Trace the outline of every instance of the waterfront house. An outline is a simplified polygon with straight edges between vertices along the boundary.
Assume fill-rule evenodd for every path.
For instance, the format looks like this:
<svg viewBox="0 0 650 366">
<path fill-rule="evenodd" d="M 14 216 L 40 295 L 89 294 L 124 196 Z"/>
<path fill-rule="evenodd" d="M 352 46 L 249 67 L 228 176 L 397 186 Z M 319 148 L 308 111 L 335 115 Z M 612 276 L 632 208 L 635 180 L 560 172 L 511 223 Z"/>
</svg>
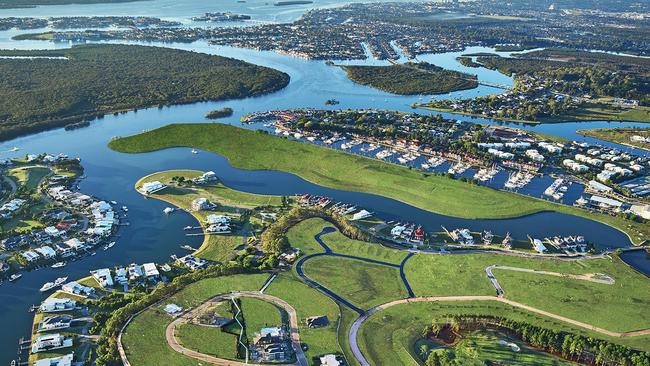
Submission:
<svg viewBox="0 0 650 366">
<path fill-rule="evenodd" d="M 115 274 L 114 281 L 120 285 L 124 285 L 128 283 L 127 270 L 123 267 L 116 267 L 115 270 Z"/>
<path fill-rule="evenodd" d="M 204 268 L 207 264 L 208 263 L 204 260 L 200 258 L 195 257 L 191 255 L 188 255 L 177 259 L 177 263 L 178 263 L 187 267 L 191 270 L 195 270 Z"/>
<path fill-rule="evenodd" d="M 227 234 L 231 232 L 230 226 L 226 224 L 216 224 L 215 225 L 211 225 L 205 229 L 207 233 L 216 234 Z"/>
<path fill-rule="evenodd" d="M 231 220 L 232 219 L 228 216 L 224 215 L 211 214 L 206 217 L 206 222 L 208 225 L 221 224 L 230 224 Z"/>
<path fill-rule="evenodd" d="M 74 255 L 74 252 L 69 246 L 61 244 L 55 244 L 55 249 L 58 255 L 65 258 Z"/>
<path fill-rule="evenodd" d="M 37 338 L 32 345 L 31 353 L 36 353 L 48 351 L 56 349 L 71 347 L 73 344 L 72 338 L 67 338 L 62 335 L 57 333 L 57 334 L 44 335 Z"/>
<path fill-rule="evenodd" d="M 80 249 L 85 249 L 85 244 L 77 238 L 74 238 L 67 240 L 63 243 L 71 249 L 75 251 L 82 250 Z"/>
<path fill-rule="evenodd" d="M 29 250 L 22 253 L 21 252 L 21 257 L 22 257 L 29 263 L 31 263 L 37 261 L 40 257 L 36 252 Z"/>
<path fill-rule="evenodd" d="M 92 276 L 94 277 L 101 287 L 108 288 L 106 287 L 111 287 L 114 285 L 112 277 L 109 269 L 107 268 L 102 268 L 104 269 L 100 269 L 93 271 L 91 271 Z"/>
<path fill-rule="evenodd" d="M 128 266 L 128 276 L 129 280 L 133 281 L 137 280 L 143 276 L 142 267 L 135 263 L 133 263 Z"/>
<path fill-rule="evenodd" d="M 205 184 L 216 181 L 218 179 L 217 178 L 216 174 L 212 171 L 208 171 L 203 174 L 199 177 L 193 179 L 193 182 L 200 185 Z"/>
<path fill-rule="evenodd" d="M 75 281 L 71 281 L 71 282 L 64 284 L 61 288 L 63 292 L 70 294 L 84 296 L 91 296 L 95 294 L 95 288 L 87 286 L 82 285 Z"/>
<path fill-rule="evenodd" d="M 154 263 L 146 263 L 142 266 L 144 273 L 145 277 L 148 279 L 157 279 L 160 275 L 159 271 Z"/>
<path fill-rule="evenodd" d="M 142 186 L 139 191 L 142 193 L 147 195 L 155 193 L 160 191 L 166 188 L 167 186 L 158 181 L 154 181 L 152 182 L 145 182 Z"/>
<path fill-rule="evenodd" d="M 65 329 L 70 327 L 72 321 L 72 317 L 68 315 L 62 315 L 58 316 L 44 317 L 39 323 L 38 327 L 38 331 L 41 332 L 61 329 Z"/>
<path fill-rule="evenodd" d="M 46 259 L 48 259 L 52 258 L 56 256 L 56 251 L 52 248 L 48 246 L 42 246 L 44 247 L 36 248 L 35 251 L 37 252 Z"/>
<path fill-rule="evenodd" d="M 200 197 L 202 198 L 197 198 L 192 201 L 191 204 L 191 210 L 194 211 L 208 210 L 212 208 L 214 206 L 209 202 L 210 201 L 206 198 Z"/>
<path fill-rule="evenodd" d="M 71 353 L 66 355 L 58 357 L 42 359 L 35 361 L 34 366 L 72 366 L 73 358 L 75 353 Z"/>
<path fill-rule="evenodd" d="M 52 297 L 47 299 L 40 305 L 39 310 L 42 312 L 55 312 L 68 311 L 72 310 L 76 307 L 76 303 L 74 300 L 66 298 L 56 298 Z"/>
</svg>

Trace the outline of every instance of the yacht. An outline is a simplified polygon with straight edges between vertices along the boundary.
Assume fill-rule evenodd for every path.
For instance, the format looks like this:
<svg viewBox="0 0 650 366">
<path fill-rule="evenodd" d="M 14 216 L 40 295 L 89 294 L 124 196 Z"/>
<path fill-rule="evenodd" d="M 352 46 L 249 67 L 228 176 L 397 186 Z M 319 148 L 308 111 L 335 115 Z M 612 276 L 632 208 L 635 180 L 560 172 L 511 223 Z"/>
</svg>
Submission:
<svg viewBox="0 0 650 366">
<path fill-rule="evenodd" d="M 188 226 L 184 227 L 184 230 L 189 231 L 187 230 L 191 230 L 194 228 L 191 226 Z"/>
<path fill-rule="evenodd" d="M 125 212 L 128 212 L 128 207 L 126 206 L 122 206 L 122 210 Z"/>
<path fill-rule="evenodd" d="M 193 154 L 198 154 L 198 151 L 196 149 L 192 149 L 191 152 Z"/>
<path fill-rule="evenodd" d="M 46 292 L 56 287 L 55 283 L 53 282 L 47 282 L 38 290 L 41 292 Z"/>
<path fill-rule="evenodd" d="M 18 274 L 20 273 L 16 274 L 12 274 L 9 279 L 9 281 L 13 282 L 21 278 L 22 276 L 22 274 Z"/>
<path fill-rule="evenodd" d="M 61 268 L 65 266 L 66 266 L 66 262 L 58 262 L 54 264 L 50 267 L 53 268 Z"/>
</svg>

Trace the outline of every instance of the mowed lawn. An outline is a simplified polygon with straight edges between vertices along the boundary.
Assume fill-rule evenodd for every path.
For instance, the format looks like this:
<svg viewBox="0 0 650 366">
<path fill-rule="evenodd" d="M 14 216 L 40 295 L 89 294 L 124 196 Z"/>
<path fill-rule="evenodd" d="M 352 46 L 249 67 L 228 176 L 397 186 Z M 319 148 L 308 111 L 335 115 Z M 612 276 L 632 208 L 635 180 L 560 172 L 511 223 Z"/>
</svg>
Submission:
<svg viewBox="0 0 650 366">
<path fill-rule="evenodd" d="M 372 315 L 360 328 L 358 341 L 360 348 L 371 364 L 376 365 L 413 365 L 418 356 L 418 350 L 413 347 L 415 343 L 421 336 L 422 330 L 434 320 L 438 322 L 443 321 L 454 315 L 477 315 L 505 317 L 517 321 L 526 322 L 557 331 L 565 331 L 586 336 L 604 339 L 646 351 L 650 349 L 650 337 L 628 338 L 616 338 L 601 336 L 592 332 L 530 313 L 495 301 L 496 302 L 458 302 L 410 303 L 397 305 L 380 311 Z M 529 363 L 518 363 L 524 365 Z"/>
<path fill-rule="evenodd" d="M 275 137 L 264 133 L 216 123 L 204 124 L 174 124 L 136 135 L 112 140 L 109 145 L 113 150 L 129 153 L 145 152 L 180 146 L 194 147 L 214 152 L 226 157 L 233 166 L 244 169 L 267 169 L 290 172 L 314 183 L 333 188 L 372 193 L 393 198 L 429 211 L 452 216 L 468 218 L 500 218 L 513 217 L 548 210 L 572 214 L 598 220 L 617 227 L 632 234 L 634 238 L 650 236 L 650 227 L 620 218 L 592 213 L 572 207 L 470 184 L 442 176 L 426 175 L 421 172 L 381 161 L 300 142 Z"/>
<path fill-rule="evenodd" d="M 496 269 L 493 273 L 505 291 L 505 298 L 612 331 L 629 331 L 650 328 L 650 319 L 647 315 L 647 311 L 650 307 L 650 281 L 644 276 L 630 268 L 617 257 L 590 260 L 566 261 L 534 259 L 500 255 L 478 253 L 458 255 L 418 255 L 409 260 L 405 268 L 406 275 L 417 296 L 486 295 L 495 295 L 495 291 L 489 281 L 484 268 L 491 265 L 501 265 L 571 274 L 584 274 L 603 273 L 615 278 L 615 283 L 611 285 L 553 276 Z"/>
<path fill-rule="evenodd" d="M 219 294 L 237 291 L 251 291 L 258 290 L 269 276 L 265 274 L 254 274 L 252 275 L 238 275 L 205 279 L 189 285 L 179 292 L 156 306 L 150 308 L 134 318 L 125 331 L 122 340 L 130 363 L 134 365 L 149 365 L 153 366 L 162 365 L 176 366 L 181 365 L 197 365 L 196 361 L 172 350 L 168 345 L 165 338 L 165 328 L 174 319 L 163 311 L 165 305 L 172 303 L 176 304 L 185 309 L 192 308 Z"/>
<path fill-rule="evenodd" d="M 237 335 L 225 332 L 217 327 L 211 327 L 188 323 L 184 323 L 177 328 L 176 332 L 176 336 L 178 340 L 183 346 L 192 350 L 217 357 L 237 360 L 237 349 L 236 347 L 238 338 Z"/>
<path fill-rule="evenodd" d="M 260 332 L 261 329 L 267 327 L 281 327 L 283 324 L 283 318 L 288 319 L 285 312 L 273 304 L 262 300 L 253 298 L 241 297 L 241 309 L 243 313 L 244 323 L 249 342 L 251 342 L 255 335 Z"/>
<path fill-rule="evenodd" d="M 333 252 L 343 254 L 382 261 L 399 265 L 407 254 L 406 252 L 382 246 L 378 244 L 365 242 L 351 239 L 342 234 L 338 230 L 321 236 L 322 241 L 331 248 Z M 332 224 L 320 218 L 312 218 L 301 222 L 294 226 L 288 231 L 287 236 L 291 245 L 300 248 L 304 253 L 309 254 L 316 253 L 324 251 L 314 237 L 326 227 L 334 228 Z"/>
<path fill-rule="evenodd" d="M 51 171 L 48 167 L 40 166 L 25 166 L 12 169 L 8 170 L 8 175 L 12 177 L 16 180 L 19 185 L 21 185 L 30 190 L 37 188 L 40 183 Z"/>
<path fill-rule="evenodd" d="M 340 353 L 341 349 L 338 343 L 337 336 L 337 325 L 339 321 L 339 307 L 334 301 L 317 290 L 309 286 L 297 278 L 294 274 L 285 272 L 278 275 L 278 276 L 266 290 L 265 294 L 275 296 L 288 302 L 296 311 L 299 322 L 299 331 L 301 342 L 307 344 L 309 348 L 305 353 L 310 362 L 313 357 L 331 353 Z M 306 324 L 306 318 L 314 316 L 322 316 L 327 315 L 329 321 L 329 325 L 321 328 L 309 328 Z M 344 337 L 342 341 L 348 339 Z"/>
<path fill-rule="evenodd" d="M 369 309 L 373 307 L 393 300 L 407 297 L 407 291 L 399 275 L 399 269 L 382 265 L 363 262 L 358 260 L 336 257 L 327 256 L 310 259 L 303 266 L 305 274 L 313 280 L 324 286 L 362 309 Z"/>
</svg>

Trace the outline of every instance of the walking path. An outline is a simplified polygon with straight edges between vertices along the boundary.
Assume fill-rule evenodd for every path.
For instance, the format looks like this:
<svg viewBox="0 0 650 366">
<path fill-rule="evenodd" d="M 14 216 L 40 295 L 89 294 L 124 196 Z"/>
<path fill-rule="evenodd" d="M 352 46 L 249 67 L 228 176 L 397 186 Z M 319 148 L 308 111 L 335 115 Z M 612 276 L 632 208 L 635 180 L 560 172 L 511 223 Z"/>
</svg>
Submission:
<svg viewBox="0 0 650 366">
<path fill-rule="evenodd" d="M 421 302 L 435 302 L 448 301 L 452 302 L 459 301 L 463 302 L 472 301 L 496 301 L 531 312 L 541 315 L 579 327 L 613 337 L 633 337 L 650 335 L 650 329 L 639 330 L 628 332 L 615 332 L 584 323 L 555 314 L 496 296 L 445 296 L 441 297 L 419 297 L 407 299 L 401 299 L 397 300 L 377 306 L 367 311 L 354 321 L 348 335 L 348 341 L 353 355 L 362 366 L 371 366 L 361 351 L 358 344 L 358 331 L 366 320 L 374 314 L 382 310 L 401 304 Z"/>
<path fill-rule="evenodd" d="M 296 272 L 301 278 L 327 295 L 337 301 L 343 304 L 361 315 L 365 314 L 365 311 L 321 284 L 313 280 L 304 273 L 303 266 L 307 260 L 319 257 L 328 256 L 351 259 L 365 262 L 389 267 L 399 269 L 400 277 L 407 291 L 409 298 L 416 297 L 407 279 L 404 271 L 404 267 L 407 262 L 415 253 L 408 253 L 400 264 L 396 264 L 378 260 L 362 257 L 338 253 L 334 252 L 322 239 L 320 236 L 337 231 L 332 227 L 324 227 L 321 232 L 315 235 L 314 238 L 324 250 L 324 252 L 311 254 L 303 257 L 296 263 Z"/>
<path fill-rule="evenodd" d="M 167 342 L 173 350 L 191 358 L 216 365 L 229 366 L 258 365 L 215 357 L 185 348 L 178 341 L 175 334 L 175 330 L 177 326 L 187 322 L 194 318 L 204 310 L 219 301 L 229 300 L 234 297 L 250 297 L 266 301 L 274 304 L 282 308 L 288 313 L 290 322 L 290 334 L 293 348 L 296 354 L 297 362 L 291 365 L 308 366 L 307 359 L 301 347 L 298 329 L 298 319 L 295 309 L 289 304 L 280 298 L 251 291 L 243 291 L 218 295 L 198 306 L 182 314 L 167 326 L 165 334 Z"/>
</svg>

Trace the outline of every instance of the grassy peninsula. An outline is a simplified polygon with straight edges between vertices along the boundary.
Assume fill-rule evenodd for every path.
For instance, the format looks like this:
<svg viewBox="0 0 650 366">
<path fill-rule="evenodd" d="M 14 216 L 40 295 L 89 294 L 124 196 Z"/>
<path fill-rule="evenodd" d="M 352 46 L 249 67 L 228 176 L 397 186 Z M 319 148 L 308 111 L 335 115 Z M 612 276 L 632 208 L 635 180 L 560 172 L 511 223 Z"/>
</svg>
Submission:
<svg viewBox="0 0 650 366">
<path fill-rule="evenodd" d="M 576 131 L 580 134 L 591 137 L 621 144 L 635 147 L 643 149 L 650 150 L 650 128 L 603 128 L 605 129 L 583 130 Z M 647 142 L 643 142 L 640 138 L 645 138 Z"/>
<path fill-rule="evenodd" d="M 383 195 L 429 211 L 463 218 L 509 218 L 544 211 L 554 211 L 581 216 L 608 224 L 625 232 L 637 243 L 650 236 L 650 227 L 618 217 L 597 214 L 576 208 L 474 185 L 440 176 L 427 175 L 415 170 L 364 157 L 271 136 L 267 134 L 221 124 L 174 124 L 133 136 L 115 139 L 108 144 L 113 150 L 129 153 L 138 153 L 182 146 L 199 148 L 224 155 L 234 167 L 246 169 L 268 169 L 290 172 L 310 181 L 328 187 Z"/>
<path fill-rule="evenodd" d="M 404 64 L 395 64 L 388 66 L 342 66 L 350 79 L 357 83 L 370 86 L 391 93 L 405 95 L 428 94 L 442 94 L 460 90 L 472 89 L 478 86 L 476 76 L 449 70 L 424 62 L 414 63 L 409 62 Z"/>
<path fill-rule="evenodd" d="M 0 141 L 18 136 L 62 126 L 109 113 L 141 108 L 210 100 L 220 100 L 260 95 L 281 89 L 288 84 L 289 76 L 279 71 L 228 58 L 174 49 L 129 45 L 82 45 L 63 50 L 9 51 L 0 51 L 1 56 L 36 57 L 32 59 L 0 59 L 0 66 L 0 131 Z"/>
</svg>

